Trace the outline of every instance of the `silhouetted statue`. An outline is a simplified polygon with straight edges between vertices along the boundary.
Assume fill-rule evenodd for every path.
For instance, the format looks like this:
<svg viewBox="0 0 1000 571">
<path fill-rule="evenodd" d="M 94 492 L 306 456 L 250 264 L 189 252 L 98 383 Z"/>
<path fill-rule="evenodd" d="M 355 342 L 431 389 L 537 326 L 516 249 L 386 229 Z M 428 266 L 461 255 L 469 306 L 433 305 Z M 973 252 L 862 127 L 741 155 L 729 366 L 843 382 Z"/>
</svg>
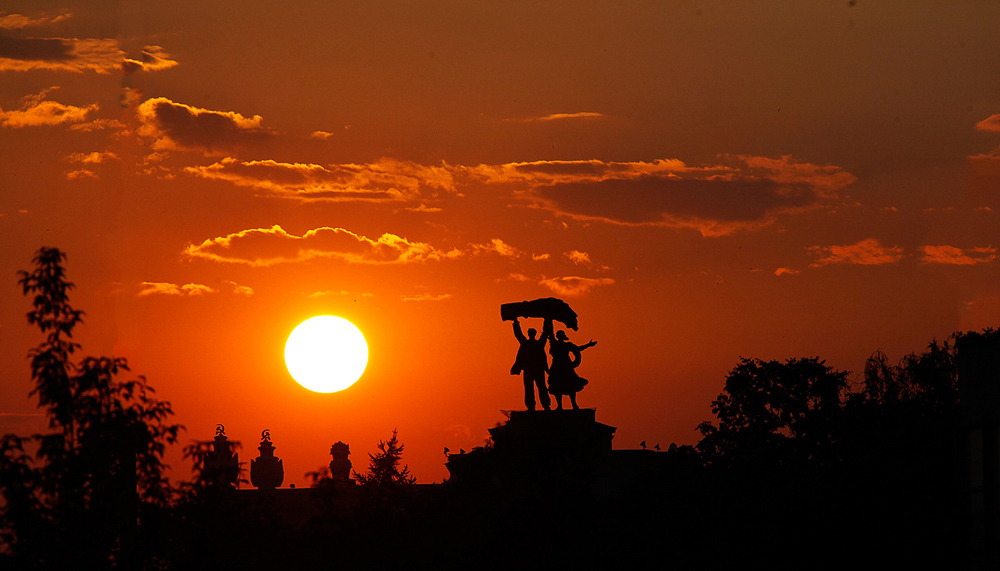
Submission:
<svg viewBox="0 0 1000 571">
<path fill-rule="evenodd" d="M 549 393 L 555 397 L 557 410 L 562 410 L 562 399 L 563 395 L 569 395 L 573 409 L 579 409 L 576 399 L 576 393 L 583 389 L 589 382 L 577 374 L 575 370 L 580 364 L 583 350 L 596 345 L 596 341 L 591 340 L 586 345 L 578 346 L 570 342 L 565 332 L 560 329 L 549 343 L 549 350 L 552 360 L 549 370 Z"/>
<path fill-rule="evenodd" d="M 251 483 L 259 489 L 274 489 L 281 486 L 283 479 L 283 465 L 282 460 L 274 456 L 275 448 L 271 442 L 269 429 L 265 429 L 262 433 L 259 448 L 259 458 L 251 460 L 250 469 L 250 475 Z"/>
<path fill-rule="evenodd" d="M 545 318 L 541 337 L 536 339 L 536 329 L 528 328 L 528 338 L 523 335 L 518 318 L 514 318 L 513 332 L 520 345 L 515 361 L 510 371 L 512 375 L 523 374 L 524 392 L 524 400 L 527 410 L 535 410 L 535 401 L 534 394 L 536 385 L 538 392 L 538 399 L 545 410 L 550 410 L 551 406 L 545 380 L 545 374 L 548 370 L 548 362 L 545 352 L 545 344 L 553 338 L 552 333 L 553 328 L 551 319 Z"/>
<path fill-rule="evenodd" d="M 233 488 L 237 483 L 240 473 L 238 454 L 232 451 L 232 444 L 225 434 L 225 430 L 223 424 L 217 424 L 216 435 L 212 443 L 213 449 L 205 459 L 204 464 L 203 476 L 211 485 L 222 488 Z"/>
<path fill-rule="evenodd" d="M 350 482 L 350 475 L 352 468 L 352 463 L 348 457 L 350 453 L 348 444 L 339 441 L 331 446 L 330 453 L 333 458 L 329 465 L 331 478 L 334 482 L 341 483 L 345 483 Z"/>
</svg>

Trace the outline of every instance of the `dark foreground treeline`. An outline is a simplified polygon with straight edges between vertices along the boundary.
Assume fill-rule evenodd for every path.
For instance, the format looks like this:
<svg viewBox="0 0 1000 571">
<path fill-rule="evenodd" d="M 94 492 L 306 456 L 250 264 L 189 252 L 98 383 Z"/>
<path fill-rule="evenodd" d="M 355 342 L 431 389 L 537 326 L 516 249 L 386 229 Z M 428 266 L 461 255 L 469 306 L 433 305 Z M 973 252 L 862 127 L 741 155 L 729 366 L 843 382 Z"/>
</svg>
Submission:
<svg viewBox="0 0 1000 571">
<path fill-rule="evenodd" d="M 565 485 L 527 475 L 520 486 L 415 485 L 401 466 L 402 447 L 394 438 L 383 443 L 357 484 L 337 483 L 319 473 L 310 490 L 238 491 L 205 477 L 173 487 L 163 475 L 162 453 L 179 437 L 169 404 L 156 399 L 144 379 L 118 380 L 128 364 L 113 358 L 76 358 L 72 332 L 83 316 L 69 305 L 61 251 L 42 248 L 31 273 L 21 272 L 20 283 L 34 305 L 28 317 L 47 337 L 30 355 L 34 394 L 51 421 L 49 434 L 26 437 L 6 434 L 0 443 L 0 569 L 232 569 L 535 568 L 545 565 L 573 568 L 785 569 L 882 568 L 955 569 L 969 566 L 965 441 L 959 408 L 955 343 L 937 343 L 894 364 L 879 351 L 856 380 L 813 357 L 779 362 L 744 359 L 728 374 L 723 391 L 712 404 L 713 419 L 700 425 L 701 442 L 648 454 L 649 466 L 625 485 L 595 489 L 568 477 Z M 200 470 L 207 448 L 190 448 Z"/>
</svg>

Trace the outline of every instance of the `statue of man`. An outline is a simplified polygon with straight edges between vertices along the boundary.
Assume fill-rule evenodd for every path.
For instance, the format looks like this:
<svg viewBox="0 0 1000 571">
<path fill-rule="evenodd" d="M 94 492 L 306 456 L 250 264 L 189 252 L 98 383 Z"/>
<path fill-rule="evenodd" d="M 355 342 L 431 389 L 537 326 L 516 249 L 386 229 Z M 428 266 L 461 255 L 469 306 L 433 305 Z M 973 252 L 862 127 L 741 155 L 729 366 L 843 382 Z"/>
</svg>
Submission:
<svg viewBox="0 0 1000 571">
<path fill-rule="evenodd" d="M 545 350 L 546 343 L 552 339 L 553 326 L 551 319 L 545 318 L 541 338 L 535 339 L 537 331 L 532 328 L 528 329 L 527 339 L 522 332 L 519 320 L 515 318 L 513 325 L 514 334 L 520 344 L 514 364 L 511 369 L 511 374 L 516 375 L 522 372 L 525 394 L 524 400 L 527 410 L 535 410 L 535 388 L 537 387 L 538 399 L 545 410 L 550 410 L 550 400 L 545 381 L 545 375 L 548 370 L 548 362 Z"/>
</svg>

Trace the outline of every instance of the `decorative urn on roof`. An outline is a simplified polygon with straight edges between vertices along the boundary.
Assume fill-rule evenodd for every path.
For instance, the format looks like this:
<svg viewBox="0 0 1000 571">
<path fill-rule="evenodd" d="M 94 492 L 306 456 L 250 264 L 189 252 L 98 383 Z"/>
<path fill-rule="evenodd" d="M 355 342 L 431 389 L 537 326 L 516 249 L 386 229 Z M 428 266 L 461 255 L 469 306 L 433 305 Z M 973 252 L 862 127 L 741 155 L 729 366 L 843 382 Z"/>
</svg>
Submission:
<svg viewBox="0 0 1000 571">
<path fill-rule="evenodd" d="M 233 442 L 228 441 L 223 424 L 217 424 L 216 434 L 212 443 L 212 451 L 207 454 L 204 460 L 202 478 L 214 487 L 225 489 L 231 489 L 237 485 L 240 472 L 238 454 L 232 451 Z"/>
<path fill-rule="evenodd" d="M 251 460 L 250 471 L 251 483 L 259 489 L 275 489 L 282 484 L 284 474 L 282 460 L 274 456 L 275 448 L 271 442 L 269 429 L 265 429 L 262 433 L 259 448 L 259 457 Z"/>
<path fill-rule="evenodd" d="M 349 445 L 341 441 L 339 441 L 331 446 L 330 453 L 333 458 L 329 465 L 331 478 L 334 482 L 341 483 L 345 483 L 350 481 L 350 475 L 352 467 L 352 463 L 348 457 L 350 453 Z"/>
</svg>

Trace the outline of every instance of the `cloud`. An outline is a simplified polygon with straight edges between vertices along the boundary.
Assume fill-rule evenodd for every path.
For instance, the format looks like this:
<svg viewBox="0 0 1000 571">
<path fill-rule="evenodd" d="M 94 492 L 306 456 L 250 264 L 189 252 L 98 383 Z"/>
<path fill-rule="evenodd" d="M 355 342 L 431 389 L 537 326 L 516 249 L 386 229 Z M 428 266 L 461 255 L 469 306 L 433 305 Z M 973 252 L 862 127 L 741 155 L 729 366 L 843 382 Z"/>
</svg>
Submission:
<svg viewBox="0 0 1000 571">
<path fill-rule="evenodd" d="M 419 212 L 432 213 L 441 212 L 443 208 L 433 207 L 427 207 L 424 203 L 420 203 L 417 207 L 408 207 L 404 210 L 415 212 Z"/>
<path fill-rule="evenodd" d="M 627 225 L 654 225 L 695 229 L 707 236 L 730 234 L 739 230 L 757 229 L 773 222 L 775 215 L 817 208 L 836 200 L 840 190 L 856 181 L 856 177 L 838 167 L 798 162 L 788 157 L 725 156 L 727 164 L 692 167 L 675 158 L 646 162 L 564 161 L 542 161 L 491 166 L 482 165 L 465 169 L 465 175 L 490 183 L 520 184 L 526 189 L 517 194 L 522 199 L 535 201 L 536 205 L 573 218 Z"/>
<path fill-rule="evenodd" d="M 54 23 L 70 18 L 72 13 L 65 11 L 53 16 L 42 16 L 32 17 L 19 14 L 9 14 L 0 16 L 0 29 L 9 30 L 21 29 L 31 27 L 36 27 Z"/>
<path fill-rule="evenodd" d="M 555 113 L 543 116 L 525 118 L 521 119 L 510 119 L 507 121 L 530 122 L 544 122 L 571 119 L 593 119 L 604 118 L 605 114 L 594 112 L 578 112 L 574 113 Z"/>
<path fill-rule="evenodd" d="M 299 236 L 286 232 L 279 224 L 268 228 L 250 229 L 206 240 L 200 244 L 188 244 L 183 255 L 220 262 L 245 264 L 258 267 L 265 267 L 283 263 L 301 262 L 314 259 L 336 259 L 350 263 L 375 264 L 396 264 L 442 260 L 460 256 L 461 252 L 457 250 L 446 252 L 425 243 L 414 242 L 387 232 L 375 240 L 354 233 L 342 228 L 322 227 L 310 230 Z"/>
<path fill-rule="evenodd" d="M 323 291 L 318 291 L 307 295 L 306 297 L 310 299 L 315 299 L 328 296 L 335 295 L 347 295 L 350 293 L 345 290 L 325 290 Z"/>
<path fill-rule="evenodd" d="M 48 70 L 77 72 L 92 71 L 102 74 L 106 74 L 119 70 L 124 60 L 124 55 L 116 39 L 37 38 L 23 38 L 0 36 L 0 71 L 17 71 Z"/>
<path fill-rule="evenodd" d="M 451 425 L 446 428 L 445 427 L 445 431 L 450 432 L 453 437 L 458 438 L 462 438 L 466 440 L 473 440 L 473 435 L 471 429 L 467 425 L 459 424 Z"/>
<path fill-rule="evenodd" d="M 773 223 L 776 217 L 835 204 L 841 190 L 857 179 L 840 167 L 799 162 L 787 156 L 776 158 L 726 155 L 721 164 L 690 166 L 677 159 L 629 162 L 614 162 L 595 160 L 518 162 L 493 165 L 483 164 L 472 166 L 442 164 L 431 166 L 385 158 L 367 164 L 332 164 L 292 163 L 269 160 L 242 161 L 230 156 L 208 166 L 186 167 L 185 173 L 208 179 L 225 181 L 269 195 L 304 201 L 399 201 L 414 204 L 407 209 L 418 212 L 431 212 L 439 209 L 425 206 L 428 200 L 450 195 L 460 196 L 465 188 L 496 187 L 522 205 L 546 209 L 574 219 L 635 226 L 660 226 L 695 229 L 706 236 L 726 235 L 737 231 L 758 229 Z M 259 127 L 259 121 L 248 124 L 251 129 Z"/>
<path fill-rule="evenodd" d="M 83 164 L 97 164 L 105 162 L 109 160 L 118 160 L 119 158 L 114 152 L 92 152 L 90 153 L 74 153 L 66 157 L 66 160 Z"/>
<path fill-rule="evenodd" d="M 137 71 L 155 71 L 172 68 L 178 65 L 178 62 L 172 59 L 170 55 L 160 46 L 146 46 L 141 50 L 139 59 L 125 58 L 121 64 L 121 69 L 125 75 L 130 75 Z"/>
<path fill-rule="evenodd" d="M 505 257 L 516 258 L 525 254 L 516 248 L 507 244 L 498 238 L 494 238 L 487 244 L 471 244 L 474 253 L 495 253 Z"/>
<path fill-rule="evenodd" d="M 92 104 L 85 107 L 79 107 L 43 99 L 52 91 L 59 88 L 55 86 L 44 90 L 38 94 L 22 98 L 22 106 L 19 110 L 6 111 L 0 110 L 0 126 L 14 128 L 41 126 L 51 126 L 66 123 L 78 123 L 85 120 L 89 113 L 98 109 L 98 104 Z"/>
<path fill-rule="evenodd" d="M 963 249 L 948 245 L 938 245 L 934 246 L 921 246 L 922 255 L 921 262 L 928 264 L 971 265 L 993 262 L 996 258 L 996 248 L 990 247 L 978 247 Z"/>
<path fill-rule="evenodd" d="M 1000 132 L 1000 114 L 995 114 L 979 122 L 974 127 L 979 130 L 988 131 Z"/>
<path fill-rule="evenodd" d="M 567 276 L 540 280 L 539 284 L 547 287 L 556 294 L 572 297 L 578 297 L 586 294 L 595 287 L 603 285 L 610 285 L 616 282 L 610 278 L 587 278 L 576 276 Z"/>
<path fill-rule="evenodd" d="M 577 250 L 573 250 L 562 254 L 575 264 L 580 265 L 591 265 L 591 260 L 589 256 L 586 252 L 582 252 Z"/>
<path fill-rule="evenodd" d="M 310 136 L 311 138 L 321 140 L 328 140 L 334 133 L 318 130 L 313 132 Z"/>
<path fill-rule="evenodd" d="M 664 159 L 650 162 L 611 162 L 596 160 L 563 160 L 519 162 L 496 165 L 480 165 L 473 167 L 453 167 L 456 171 L 471 179 L 494 184 L 504 184 L 519 183 L 528 187 L 540 185 L 580 182 L 596 182 L 609 179 L 620 178 L 630 179 L 652 174 L 661 175 L 696 172 L 711 174 L 719 174 L 731 171 L 726 167 L 720 170 L 713 167 L 707 168 L 693 168 L 676 159 Z"/>
<path fill-rule="evenodd" d="M 0 71 L 20 71 L 45 70 L 77 72 L 92 71 L 103 74 L 121 71 L 127 76 L 139 70 L 154 71 L 173 67 L 178 64 L 159 46 L 144 46 L 138 58 L 128 58 L 122 50 L 119 40 L 110 38 L 53 38 L 21 37 L 10 35 L 0 35 Z M 65 11 L 56 15 L 45 15 L 33 17 L 17 14 L 0 15 L 0 30 L 15 30 L 52 24 L 70 18 L 72 14 Z"/>
<path fill-rule="evenodd" d="M 424 294 L 417 294 L 415 295 L 404 295 L 400 296 L 403 302 L 416 301 L 440 301 L 452 298 L 452 294 L 442 294 L 438 295 Z"/>
<path fill-rule="evenodd" d="M 536 261 L 540 261 L 547 260 L 550 258 L 550 254 L 546 253 L 542 253 L 544 254 L 532 254 L 532 260 Z"/>
<path fill-rule="evenodd" d="M 857 177 L 836 166 L 796 162 L 788 155 L 776 158 L 742 155 L 728 157 L 743 161 L 749 169 L 749 175 L 775 181 L 781 184 L 804 184 L 814 189 L 821 198 L 831 199 L 837 197 L 838 191 L 857 181 Z"/>
<path fill-rule="evenodd" d="M 868 238 L 851 245 L 837 246 L 815 246 L 808 249 L 818 257 L 810 266 L 816 268 L 832 264 L 880 265 L 898 262 L 902 257 L 902 249 L 898 247 L 885 247 L 877 240 L 873 238 Z"/>
<path fill-rule="evenodd" d="M 214 154 L 271 139 L 276 132 L 261 126 L 263 119 L 258 115 L 249 118 L 235 112 L 209 110 L 174 102 L 164 97 L 147 99 L 136 108 L 141 125 L 138 131 L 139 135 L 154 140 L 152 148 L 156 150 L 194 150 Z"/>
<path fill-rule="evenodd" d="M 253 295 L 255 292 L 251 287 L 238 284 L 235 282 L 228 280 L 224 281 L 232 286 L 233 286 L 233 293 L 244 295 Z"/>
<path fill-rule="evenodd" d="M 509 280 L 516 281 L 524 282 L 533 281 L 532 279 L 522 274 L 518 273 L 510 273 L 507 279 Z"/>
<path fill-rule="evenodd" d="M 67 180 L 74 180 L 82 178 L 98 178 L 97 174 L 91 170 L 85 169 L 80 169 L 76 170 L 70 171 L 65 174 Z"/>
<path fill-rule="evenodd" d="M 670 177 L 646 176 L 638 179 L 611 179 L 593 183 L 568 183 L 538 188 L 536 194 L 547 207 L 559 213 L 579 219 L 597 220 L 626 225 L 660 225 L 698 229 L 703 235 L 718 235 L 729 234 L 739 229 L 759 226 L 771 222 L 767 218 L 779 209 L 808 207 L 816 202 L 815 194 L 805 185 L 783 186 L 768 180 L 685 179 Z"/>
<path fill-rule="evenodd" d="M 781 267 L 774 271 L 774 276 L 788 275 L 792 275 L 801 273 L 800 270 L 796 270 L 785 267 Z"/>
<path fill-rule="evenodd" d="M 191 295 L 202 295 L 208 293 L 214 293 L 216 290 L 206 285 L 192 283 L 180 285 L 164 282 L 143 282 L 140 284 L 142 289 L 137 295 L 141 297 L 152 295 L 172 295 L 176 296 Z"/>
<path fill-rule="evenodd" d="M 185 168 L 185 172 L 207 179 L 227 181 L 238 186 L 249 187 L 265 194 L 304 201 L 366 201 L 370 202 L 413 201 L 424 195 L 433 195 L 438 191 L 455 192 L 455 182 L 448 167 L 429 167 L 410 162 L 384 158 L 374 163 L 321 165 L 306 163 L 288 163 L 271 160 L 240 161 L 230 156 L 211 165 Z"/>
<path fill-rule="evenodd" d="M 65 158 L 69 162 L 84 165 L 84 167 L 79 169 L 68 172 L 65 177 L 69 180 L 74 180 L 80 178 L 98 178 L 97 173 L 92 170 L 92 165 L 103 163 L 110 160 L 119 160 L 119 158 L 114 152 L 92 152 L 90 153 L 73 153 Z"/>
<path fill-rule="evenodd" d="M 433 166 L 386 158 L 371 163 L 359 164 L 350 163 L 322 165 L 307 163 L 290 163 L 271 160 L 242 161 L 228 157 L 211 165 L 187 168 L 186 172 L 203 178 L 228 181 L 239 186 L 251 187 L 281 197 L 305 200 L 364 200 L 369 199 L 415 201 L 438 196 L 442 193 L 458 194 L 460 186 L 477 184 L 509 186 L 523 191 L 539 185 L 578 181 L 592 181 L 617 176 L 637 176 L 643 173 L 662 173 L 688 169 L 679 161 L 655 161 L 651 163 L 607 163 L 599 161 L 548 161 L 470 166 L 442 164 Z"/>
<path fill-rule="evenodd" d="M 116 129 L 120 130 L 125 129 L 125 125 L 119 121 L 114 119 L 96 119 L 85 123 L 81 123 L 70 126 L 70 130 L 76 130 L 88 132 L 106 129 Z"/>
</svg>

